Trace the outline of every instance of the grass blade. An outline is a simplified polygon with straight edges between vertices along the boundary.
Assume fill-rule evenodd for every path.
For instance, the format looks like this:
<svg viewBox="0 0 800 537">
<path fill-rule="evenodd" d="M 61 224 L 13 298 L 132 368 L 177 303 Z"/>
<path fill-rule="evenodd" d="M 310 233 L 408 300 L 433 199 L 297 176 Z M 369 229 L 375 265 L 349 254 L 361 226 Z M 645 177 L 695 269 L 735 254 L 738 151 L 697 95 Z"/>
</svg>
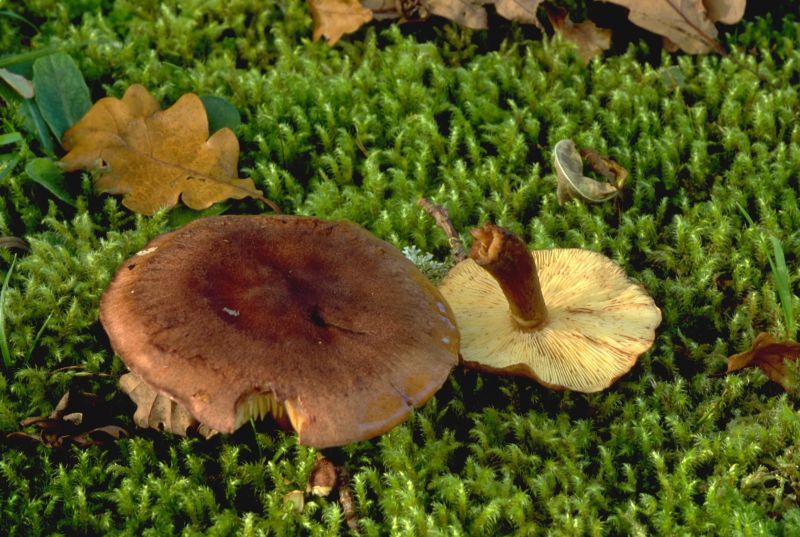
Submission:
<svg viewBox="0 0 800 537">
<path fill-rule="evenodd" d="M 783 314 L 787 338 L 794 339 L 796 335 L 795 323 L 792 302 L 792 295 L 789 272 L 786 264 L 781 242 L 775 237 L 769 237 L 773 247 L 773 254 L 767 254 L 768 260 L 774 280 L 776 289 Z M 742 206 L 739 203 L 735 204 L 751 228 L 755 226 L 754 221 Z"/>
<path fill-rule="evenodd" d="M 773 247 L 773 257 L 770 261 L 776 288 L 783 312 L 786 331 L 789 338 L 794 339 L 796 334 L 794 317 L 792 303 L 792 296 L 789 273 L 785 260 L 784 254 L 781 243 L 776 237 L 770 237 Z"/>
<path fill-rule="evenodd" d="M 5 303 L 9 281 L 15 265 L 16 259 L 15 255 L 5 277 L 2 287 L 0 290 L 0 354 L 2 354 L 3 362 L 6 369 L 10 369 L 12 362 L 5 329 Z"/>
</svg>

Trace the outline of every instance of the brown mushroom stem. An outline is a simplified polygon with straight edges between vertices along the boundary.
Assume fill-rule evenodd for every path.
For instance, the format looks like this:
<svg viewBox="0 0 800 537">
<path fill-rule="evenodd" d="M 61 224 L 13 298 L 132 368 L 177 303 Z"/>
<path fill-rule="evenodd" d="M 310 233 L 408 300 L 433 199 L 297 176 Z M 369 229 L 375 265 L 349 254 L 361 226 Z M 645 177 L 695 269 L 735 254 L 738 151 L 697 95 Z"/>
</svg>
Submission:
<svg viewBox="0 0 800 537">
<path fill-rule="evenodd" d="M 471 248 L 469 255 L 477 264 L 486 270 L 496 279 L 508 301 L 512 318 L 520 328 L 530 330 L 540 328 L 547 320 L 547 310 L 542 293 L 534 260 L 526 244 L 517 236 L 505 229 L 487 222 L 482 227 L 471 230 L 471 234 L 476 239 Z"/>
</svg>

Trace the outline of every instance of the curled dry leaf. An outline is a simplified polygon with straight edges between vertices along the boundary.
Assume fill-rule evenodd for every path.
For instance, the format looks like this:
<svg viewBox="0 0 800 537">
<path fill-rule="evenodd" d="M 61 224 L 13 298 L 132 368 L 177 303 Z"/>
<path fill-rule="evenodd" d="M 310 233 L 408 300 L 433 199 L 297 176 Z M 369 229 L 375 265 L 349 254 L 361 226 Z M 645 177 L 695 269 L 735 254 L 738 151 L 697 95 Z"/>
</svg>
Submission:
<svg viewBox="0 0 800 537">
<path fill-rule="evenodd" d="M 797 360 L 800 356 L 800 343 L 791 340 L 783 341 L 777 341 L 770 334 L 761 332 L 755 339 L 750 349 L 744 352 L 732 355 L 728 359 L 727 372 L 731 372 L 747 367 L 758 367 L 773 381 L 779 384 L 786 390 L 792 389 L 787 378 L 785 364 L 786 360 Z"/>
<path fill-rule="evenodd" d="M 357 0 L 309 0 L 309 8 L 314 24 L 313 38 L 316 42 L 323 35 L 332 46 L 345 34 L 355 32 L 364 24 L 372 20 L 372 11 L 366 8 Z"/>
<path fill-rule="evenodd" d="M 619 189 L 613 185 L 594 180 L 583 175 L 583 163 L 581 157 L 572 140 L 566 139 L 558 142 L 554 149 L 554 160 L 553 165 L 556 171 L 557 179 L 557 198 L 561 205 L 576 195 L 590 202 L 600 202 L 609 200 L 618 195 Z"/>
<path fill-rule="evenodd" d="M 138 213 L 151 214 L 162 208 L 176 205 L 180 196 L 187 206 L 193 209 L 204 209 L 219 201 L 230 198 L 240 199 L 250 196 L 261 200 L 276 209 L 255 187 L 251 179 L 238 179 L 237 167 L 239 154 L 238 140 L 230 129 L 222 128 L 209 138 L 207 114 L 200 98 L 193 94 L 185 94 L 171 107 L 162 111 L 158 103 L 142 85 L 132 85 L 121 99 L 106 97 L 94 104 L 84 117 L 64 133 L 63 146 L 69 152 L 59 163 L 66 172 L 84 169 L 97 173 L 96 188 L 102 192 L 123 195 L 123 205 Z"/>
<path fill-rule="evenodd" d="M 197 428 L 199 434 L 207 438 L 213 436 L 216 432 L 200 424 L 188 411 L 185 407 L 174 401 L 142 380 L 138 375 L 130 372 L 122 376 L 119 381 L 120 387 L 124 393 L 128 394 L 136 406 L 133 418 L 137 426 L 144 428 L 151 428 L 183 436 L 191 429 Z"/>
<path fill-rule="evenodd" d="M 554 29 L 566 39 L 576 44 L 580 55 L 584 62 L 588 63 L 593 58 L 600 55 L 611 46 L 611 31 L 597 26 L 589 20 L 578 23 L 574 23 L 570 18 L 568 12 L 562 8 L 545 4 L 547 11 L 548 18 Z"/>
</svg>

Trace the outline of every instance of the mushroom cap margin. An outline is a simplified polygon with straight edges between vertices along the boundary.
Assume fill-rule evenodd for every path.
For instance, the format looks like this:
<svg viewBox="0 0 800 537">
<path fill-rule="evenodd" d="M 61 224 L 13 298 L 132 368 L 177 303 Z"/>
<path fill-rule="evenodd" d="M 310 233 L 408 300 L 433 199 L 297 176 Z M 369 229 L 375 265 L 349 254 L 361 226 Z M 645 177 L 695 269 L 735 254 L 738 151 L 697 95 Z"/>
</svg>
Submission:
<svg viewBox="0 0 800 537">
<path fill-rule="evenodd" d="M 407 418 L 413 407 L 421 406 L 439 389 L 458 360 L 459 339 L 452 312 L 435 287 L 397 249 L 354 224 L 290 216 L 249 217 L 225 216 L 198 220 L 154 239 L 121 266 L 101 299 L 100 318 L 116 353 L 142 379 L 186 407 L 202 423 L 221 432 L 231 432 L 238 426 L 236 409 L 252 396 L 267 392 L 284 404 L 301 443 L 321 448 L 375 437 Z M 302 258 L 298 267 L 290 267 L 292 255 Z M 264 257 L 277 256 L 263 267 Z M 298 305 L 281 309 L 296 298 Z"/>
</svg>

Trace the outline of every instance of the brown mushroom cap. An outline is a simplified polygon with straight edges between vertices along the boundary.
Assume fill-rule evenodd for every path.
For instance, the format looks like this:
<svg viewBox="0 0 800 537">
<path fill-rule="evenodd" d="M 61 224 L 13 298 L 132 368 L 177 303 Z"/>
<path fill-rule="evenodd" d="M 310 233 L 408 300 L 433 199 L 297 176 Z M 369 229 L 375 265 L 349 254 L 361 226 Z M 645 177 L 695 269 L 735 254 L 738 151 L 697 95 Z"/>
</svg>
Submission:
<svg viewBox="0 0 800 537">
<path fill-rule="evenodd" d="M 225 216 L 198 220 L 155 239 L 121 266 L 102 298 L 99 315 L 117 355 L 142 379 L 186 407 L 202 423 L 221 432 L 232 432 L 254 414 L 284 409 L 302 444 L 324 447 L 366 439 L 381 434 L 406 418 L 413 407 L 422 405 L 439 389 L 457 362 L 459 338 L 449 307 L 434 286 L 397 249 L 354 224 L 288 216 Z"/>
<path fill-rule="evenodd" d="M 461 353 L 465 364 L 484 370 L 529 376 L 547 387 L 585 392 L 595 392 L 605 389 L 633 367 L 639 355 L 651 348 L 661 317 L 660 311 L 642 287 L 630 281 L 620 266 L 601 254 L 581 249 L 531 250 L 546 307 L 545 320 L 525 329 L 509 311 L 509 301 L 495 278 L 475 261 L 468 259 L 455 266 L 438 287 L 455 313 L 461 336 Z"/>
</svg>

